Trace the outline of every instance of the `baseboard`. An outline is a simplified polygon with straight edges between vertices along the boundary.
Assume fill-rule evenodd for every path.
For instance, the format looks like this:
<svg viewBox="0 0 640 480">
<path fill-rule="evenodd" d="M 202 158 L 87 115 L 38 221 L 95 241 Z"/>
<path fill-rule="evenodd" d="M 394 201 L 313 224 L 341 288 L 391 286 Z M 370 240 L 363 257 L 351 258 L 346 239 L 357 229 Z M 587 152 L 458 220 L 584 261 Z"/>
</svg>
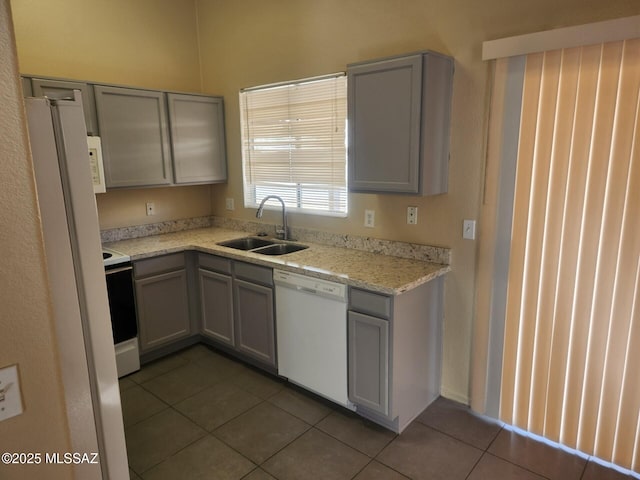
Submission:
<svg viewBox="0 0 640 480">
<path fill-rule="evenodd" d="M 470 398 L 466 395 L 462 395 L 456 392 L 451 391 L 447 389 L 444 385 L 441 389 L 441 396 L 465 405 L 470 405 Z"/>
</svg>

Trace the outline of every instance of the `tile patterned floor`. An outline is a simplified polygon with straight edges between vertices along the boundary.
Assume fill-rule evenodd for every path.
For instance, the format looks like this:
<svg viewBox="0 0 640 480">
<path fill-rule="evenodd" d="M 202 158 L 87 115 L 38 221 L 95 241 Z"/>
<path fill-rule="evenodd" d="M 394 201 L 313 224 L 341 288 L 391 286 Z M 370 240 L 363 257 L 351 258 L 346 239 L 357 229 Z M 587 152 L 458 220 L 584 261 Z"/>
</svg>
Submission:
<svg viewBox="0 0 640 480">
<path fill-rule="evenodd" d="M 404 480 L 408 479 L 499 480 L 621 480 L 633 478 L 520 435 L 471 414 L 466 407 L 442 398 L 438 399 L 399 436 L 334 405 L 215 352 L 201 344 L 145 366 L 139 371 L 121 380 L 120 385 L 131 479 L 158 480 L 166 479 L 323 480 Z"/>
</svg>

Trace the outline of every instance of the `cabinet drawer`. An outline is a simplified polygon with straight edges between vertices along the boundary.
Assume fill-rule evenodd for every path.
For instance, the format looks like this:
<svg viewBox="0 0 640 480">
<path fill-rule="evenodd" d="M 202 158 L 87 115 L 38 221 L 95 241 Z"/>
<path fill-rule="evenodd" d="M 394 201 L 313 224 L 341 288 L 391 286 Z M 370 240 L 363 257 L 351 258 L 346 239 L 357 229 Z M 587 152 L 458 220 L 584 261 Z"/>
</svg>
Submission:
<svg viewBox="0 0 640 480">
<path fill-rule="evenodd" d="M 214 255 L 202 254 L 202 253 L 198 255 L 198 263 L 200 267 L 213 271 L 227 274 L 231 276 L 231 260 L 226 258 L 221 257 Z"/>
<path fill-rule="evenodd" d="M 171 254 L 134 262 L 134 274 L 135 278 L 139 278 L 164 272 L 185 268 L 185 261 L 183 253 L 179 253 L 175 254 Z"/>
<path fill-rule="evenodd" d="M 234 264 L 234 270 L 236 278 L 242 279 L 269 286 L 273 286 L 273 274 L 272 269 L 256 265 L 236 261 Z"/>
<path fill-rule="evenodd" d="M 356 288 L 351 288 L 350 290 L 349 309 L 387 319 L 391 319 L 392 307 L 392 298 L 388 296 Z"/>
</svg>

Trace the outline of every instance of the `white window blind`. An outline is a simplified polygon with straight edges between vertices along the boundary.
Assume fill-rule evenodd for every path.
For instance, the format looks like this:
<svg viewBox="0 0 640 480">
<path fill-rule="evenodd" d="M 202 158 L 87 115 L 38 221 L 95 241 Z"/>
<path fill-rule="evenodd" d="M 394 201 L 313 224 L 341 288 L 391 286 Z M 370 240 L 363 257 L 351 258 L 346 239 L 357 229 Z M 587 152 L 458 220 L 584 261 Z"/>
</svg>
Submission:
<svg viewBox="0 0 640 480">
<path fill-rule="evenodd" d="M 268 195 L 280 195 L 289 209 L 302 212 L 338 216 L 347 216 L 346 158 L 346 76 L 342 74 L 329 77 L 296 81 L 292 83 L 246 89 L 240 93 L 241 124 L 243 155 L 244 207 L 257 207 L 262 198 Z"/>
</svg>

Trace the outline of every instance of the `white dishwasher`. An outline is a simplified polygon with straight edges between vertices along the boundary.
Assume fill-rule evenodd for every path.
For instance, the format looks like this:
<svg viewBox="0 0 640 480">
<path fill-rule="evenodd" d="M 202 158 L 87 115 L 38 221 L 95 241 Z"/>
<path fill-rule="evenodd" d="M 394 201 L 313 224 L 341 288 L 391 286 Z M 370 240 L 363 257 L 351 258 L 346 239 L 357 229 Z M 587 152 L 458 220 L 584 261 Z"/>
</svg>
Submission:
<svg viewBox="0 0 640 480">
<path fill-rule="evenodd" d="M 274 270 L 278 366 L 278 373 L 290 381 L 346 407 L 355 409 L 348 399 L 347 332 L 347 289 L 345 285 L 279 270 Z"/>
</svg>

